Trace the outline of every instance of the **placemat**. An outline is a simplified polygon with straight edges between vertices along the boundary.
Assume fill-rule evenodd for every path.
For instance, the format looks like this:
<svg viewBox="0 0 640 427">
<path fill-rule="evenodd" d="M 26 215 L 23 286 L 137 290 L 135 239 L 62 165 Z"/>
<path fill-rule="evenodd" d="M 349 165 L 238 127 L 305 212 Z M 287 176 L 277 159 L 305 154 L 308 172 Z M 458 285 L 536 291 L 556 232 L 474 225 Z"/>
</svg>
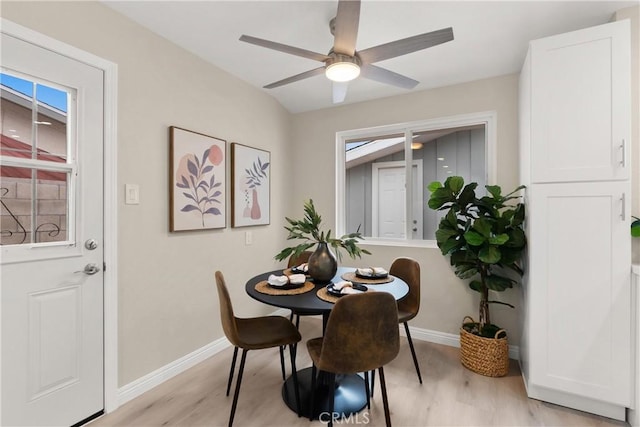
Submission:
<svg viewBox="0 0 640 427">
<path fill-rule="evenodd" d="M 330 303 L 334 303 L 338 301 L 337 300 L 341 298 L 333 295 L 329 294 L 326 287 L 321 287 L 316 293 L 317 297 L 322 300 Z M 367 292 L 375 292 L 375 291 L 369 288 Z"/>
<path fill-rule="evenodd" d="M 269 295 L 297 295 L 312 291 L 315 287 L 313 283 L 306 281 L 302 287 L 290 289 L 281 289 L 275 288 L 270 286 L 266 280 L 259 282 L 255 285 L 255 290 L 258 292 Z"/>
<path fill-rule="evenodd" d="M 291 268 L 287 268 L 282 271 L 283 276 L 284 275 L 289 276 L 295 274 L 303 274 L 301 273 L 293 273 L 292 269 Z M 305 273 L 306 277 L 308 278 L 310 277 L 308 273 Z"/>
<path fill-rule="evenodd" d="M 321 287 L 316 293 L 317 297 L 322 300 L 331 303 L 335 303 L 341 297 L 334 296 L 328 293 L 326 287 Z"/>
<path fill-rule="evenodd" d="M 379 284 L 383 284 L 392 282 L 395 278 L 389 274 L 386 278 L 373 279 L 363 278 L 359 277 L 353 272 L 347 272 L 340 277 L 345 280 L 357 283 L 366 284 L 373 284 L 371 285 Z"/>
</svg>

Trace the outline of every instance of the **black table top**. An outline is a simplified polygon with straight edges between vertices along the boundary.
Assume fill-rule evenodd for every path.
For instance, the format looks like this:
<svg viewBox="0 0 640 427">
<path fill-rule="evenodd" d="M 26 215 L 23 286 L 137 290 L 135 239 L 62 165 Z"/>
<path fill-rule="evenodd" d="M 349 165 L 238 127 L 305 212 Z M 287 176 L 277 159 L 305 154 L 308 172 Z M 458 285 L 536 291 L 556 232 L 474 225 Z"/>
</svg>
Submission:
<svg viewBox="0 0 640 427">
<path fill-rule="evenodd" d="M 316 294 L 317 290 L 327 285 L 325 284 L 316 284 L 314 290 L 302 294 L 294 295 L 269 295 L 261 293 L 255 290 L 255 285 L 261 281 L 267 280 L 270 274 L 281 275 L 283 270 L 275 270 L 273 271 L 264 273 L 251 278 L 246 284 L 246 291 L 248 295 L 257 300 L 266 304 L 278 307 L 292 309 L 300 313 L 309 312 L 328 311 L 332 310 L 334 304 L 319 299 Z M 372 285 L 368 284 L 366 286 L 379 291 L 385 291 L 391 293 L 398 301 L 408 294 L 409 288 L 407 284 L 401 278 L 395 277 L 393 281 L 389 283 Z M 341 275 L 348 272 L 352 272 L 356 269 L 347 267 L 339 267 L 337 272 L 332 281 L 335 283 L 342 280 Z"/>
</svg>

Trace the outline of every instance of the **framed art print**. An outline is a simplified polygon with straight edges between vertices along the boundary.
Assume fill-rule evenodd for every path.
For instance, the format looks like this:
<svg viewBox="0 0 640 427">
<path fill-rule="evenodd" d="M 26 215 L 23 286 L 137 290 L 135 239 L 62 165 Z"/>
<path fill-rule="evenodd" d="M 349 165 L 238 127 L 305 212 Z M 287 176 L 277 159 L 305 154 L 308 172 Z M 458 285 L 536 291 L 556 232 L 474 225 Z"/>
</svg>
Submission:
<svg viewBox="0 0 640 427">
<path fill-rule="evenodd" d="M 231 160 L 232 166 L 231 173 L 232 227 L 238 227 L 270 224 L 270 152 L 246 146 L 236 143 L 231 143 Z"/>
<path fill-rule="evenodd" d="M 170 231 L 202 230 L 222 228 L 226 227 L 226 141 L 206 135 L 172 126 L 170 132 Z"/>
</svg>

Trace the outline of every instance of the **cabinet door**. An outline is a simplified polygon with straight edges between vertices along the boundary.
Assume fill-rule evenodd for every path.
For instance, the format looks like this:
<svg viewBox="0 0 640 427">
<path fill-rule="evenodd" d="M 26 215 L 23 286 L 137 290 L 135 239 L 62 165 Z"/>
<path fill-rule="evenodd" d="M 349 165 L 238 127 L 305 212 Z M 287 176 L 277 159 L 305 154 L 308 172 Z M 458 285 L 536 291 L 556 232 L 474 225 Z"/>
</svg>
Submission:
<svg viewBox="0 0 640 427">
<path fill-rule="evenodd" d="M 560 182 L 629 179 L 630 173 L 630 62 L 630 37 L 628 21 L 621 21 L 546 38 L 531 42 L 531 130 L 532 182 Z"/>
<path fill-rule="evenodd" d="M 630 183 L 616 181 L 603 183 L 551 184 L 534 185 L 530 188 L 529 235 L 530 264 L 529 269 L 529 309 L 531 362 L 530 367 L 531 382 L 537 385 L 625 406 L 630 405 L 631 393 L 631 243 L 629 215 Z"/>
</svg>

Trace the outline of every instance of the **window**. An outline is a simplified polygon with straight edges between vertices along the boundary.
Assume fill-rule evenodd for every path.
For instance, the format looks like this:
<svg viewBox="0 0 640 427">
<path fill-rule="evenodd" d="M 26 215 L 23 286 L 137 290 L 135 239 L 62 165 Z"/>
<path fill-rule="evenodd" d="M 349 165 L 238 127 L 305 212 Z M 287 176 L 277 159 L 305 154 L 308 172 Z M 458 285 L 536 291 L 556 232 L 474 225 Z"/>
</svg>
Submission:
<svg viewBox="0 0 640 427">
<path fill-rule="evenodd" d="M 449 176 L 458 175 L 464 177 L 465 182 L 478 182 L 478 193 L 484 189 L 484 185 L 495 180 L 487 173 L 493 169 L 493 161 L 495 141 L 495 113 L 489 112 L 417 122 L 341 132 L 337 133 L 338 174 L 337 179 L 337 227 L 339 233 L 350 233 L 359 230 L 367 240 L 379 243 L 423 245 L 425 241 L 433 241 L 441 214 L 428 208 L 427 204 L 430 194 L 426 186 L 433 181 L 444 181 Z"/>
<path fill-rule="evenodd" d="M 2 72 L 0 76 L 1 103 L 0 134 L 0 246 L 19 245 L 40 245 L 53 242 L 67 242 L 72 239 L 73 231 L 70 226 L 73 215 L 70 192 L 75 180 L 75 167 L 70 149 L 67 114 L 69 95 L 66 91 L 24 77 Z"/>
</svg>

